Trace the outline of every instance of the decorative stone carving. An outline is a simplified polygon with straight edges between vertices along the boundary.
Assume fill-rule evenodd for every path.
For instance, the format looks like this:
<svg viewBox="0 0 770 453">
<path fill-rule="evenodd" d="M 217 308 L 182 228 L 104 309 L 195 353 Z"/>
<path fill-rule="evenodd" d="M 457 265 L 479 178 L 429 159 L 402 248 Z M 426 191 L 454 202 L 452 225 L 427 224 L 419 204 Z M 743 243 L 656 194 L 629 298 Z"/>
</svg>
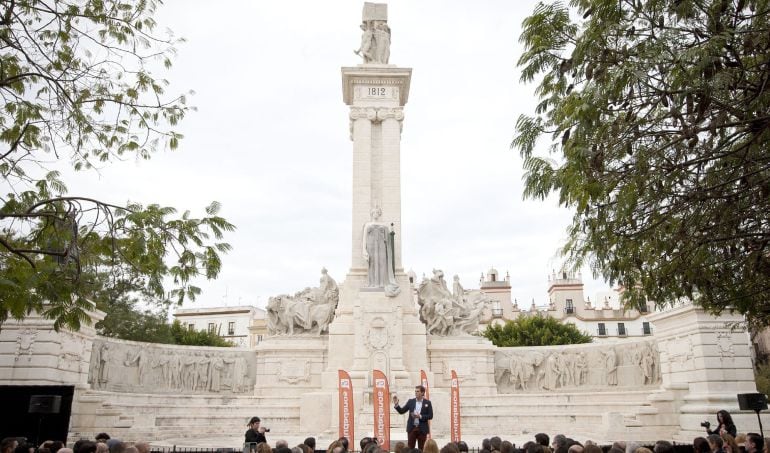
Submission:
<svg viewBox="0 0 770 453">
<path fill-rule="evenodd" d="M 16 342 L 16 350 L 14 356 L 14 361 L 18 361 L 22 356 L 26 356 L 27 361 L 30 361 L 33 353 L 33 349 L 38 330 L 26 329 L 22 329 L 18 334 Z"/>
<path fill-rule="evenodd" d="M 169 347 L 102 340 L 95 340 L 92 350 L 88 381 L 94 389 L 125 391 L 136 391 L 146 393 L 221 393 L 227 391 L 234 393 L 245 393 L 250 390 L 254 372 L 254 365 L 249 366 L 248 353 L 222 348 L 222 352 L 204 351 L 189 348 Z"/>
<path fill-rule="evenodd" d="M 565 350 L 556 350 L 548 348 L 540 348 L 536 351 L 519 351 L 513 348 L 503 348 L 497 353 L 495 363 L 495 379 L 500 393 L 543 391 L 595 391 L 602 388 L 613 387 L 636 387 L 646 385 L 656 385 L 660 383 L 660 361 L 654 342 L 644 341 L 608 347 L 604 345 L 591 345 Z"/>
<path fill-rule="evenodd" d="M 477 331 L 482 312 L 486 306 L 492 302 L 490 298 L 477 291 L 469 293 L 465 293 L 458 281 L 455 285 L 456 295 L 450 293 L 444 280 L 443 270 L 433 270 L 434 276 L 430 279 L 424 279 L 418 288 L 418 303 L 420 307 L 420 320 L 426 324 L 426 329 L 429 334 L 443 336 L 466 334 L 471 334 Z"/>
<path fill-rule="evenodd" d="M 363 58 L 363 64 L 388 64 L 390 53 L 390 42 L 391 32 L 387 22 L 387 4 L 364 3 L 363 20 L 360 26 L 362 33 L 361 43 L 358 50 L 353 52 Z"/>
<path fill-rule="evenodd" d="M 277 374 L 277 379 L 294 386 L 300 382 L 309 382 L 311 375 L 311 366 L 310 362 L 304 362 L 294 361 L 292 362 L 282 362 L 279 367 Z"/>
<path fill-rule="evenodd" d="M 369 331 L 364 340 L 367 347 L 373 351 L 383 350 L 390 346 L 393 342 L 391 337 L 391 333 L 386 323 L 383 319 L 378 317 L 378 318 L 373 319 L 370 325 Z"/>
<path fill-rule="evenodd" d="M 268 332 L 272 335 L 286 335 L 303 334 L 318 335 L 328 332 L 328 327 L 333 318 L 339 298 L 339 290 L 335 280 L 329 276 L 325 267 L 321 272 L 320 284 L 319 288 L 306 288 L 293 296 L 281 295 L 269 298 L 267 306 L 267 324 Z"/>
<path fill-rule="evenodd" d="M 371 221 L 366 223 L 363 228 L 363 242 L 362 246 L 363 256 L 368 264 L 367 276 L 369 288 L 383 288 L 387 297 L 394 297 L 400 293 L 400 288 L 395 280 L 394 259 L 394 251 L 391 239 L 391 230 L 386 224 L 379 221 L 382 211 L 378 206 L 371 210 Z"/>
<path fill-rule="evenodd" d="M 717 332 L 717 345 L 721 358 L 735 358 L 735 351 L 733 345 L 731 332 L 721 331 L 723 332 Z"/>
</svg>

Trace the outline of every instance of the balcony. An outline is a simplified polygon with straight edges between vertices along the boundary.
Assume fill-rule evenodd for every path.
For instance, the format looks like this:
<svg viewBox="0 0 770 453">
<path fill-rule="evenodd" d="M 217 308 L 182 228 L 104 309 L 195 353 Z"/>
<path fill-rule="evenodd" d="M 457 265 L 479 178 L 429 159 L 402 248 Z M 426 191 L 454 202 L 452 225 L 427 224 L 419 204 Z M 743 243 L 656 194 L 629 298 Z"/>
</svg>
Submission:
<svg viewBox="0 0 770 453">
<path fill-rule="evenodd" d="M 599 327 L 597 330 L 597 336 L 602 337 L 607 337 L 606 328 L 603 327 Z"/>
<path fill-rule="evenodd" d="M 575 308 L 573 307 L 565 307 L 564 310 L 565 314 L 574 314 L 575 312 Z"/>
<path fill-rule="evenodd" d="M 621 327 L 617 329 L 617 334 L 619 337 L 623 337 L 627 336 L 627 333 L 625 328 L 623 327 Z"/>
<path fill-rule="evenodd" d="M 492 310 L 491 308 L 493 318 L 502 318 L 503 316 L 503 309 L 499 308 L 493 308 Z"/>
</svg>

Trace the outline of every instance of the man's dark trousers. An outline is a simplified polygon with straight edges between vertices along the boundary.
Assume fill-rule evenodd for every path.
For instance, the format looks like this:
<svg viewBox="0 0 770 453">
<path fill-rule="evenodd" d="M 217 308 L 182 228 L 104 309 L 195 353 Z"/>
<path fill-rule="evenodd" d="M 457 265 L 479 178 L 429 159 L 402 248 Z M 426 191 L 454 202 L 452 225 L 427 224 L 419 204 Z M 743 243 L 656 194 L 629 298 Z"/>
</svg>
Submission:
<svg viewBox="0 0 770 453">
<path fill-rule="evenodd" d="M 408 448 L 414 448 L 416 442 L 419 449 L 422 450 L 427 439 L 427 433 L 421 431 L 419 426 L 414 426 L 408 433 Z"/>
</svg>

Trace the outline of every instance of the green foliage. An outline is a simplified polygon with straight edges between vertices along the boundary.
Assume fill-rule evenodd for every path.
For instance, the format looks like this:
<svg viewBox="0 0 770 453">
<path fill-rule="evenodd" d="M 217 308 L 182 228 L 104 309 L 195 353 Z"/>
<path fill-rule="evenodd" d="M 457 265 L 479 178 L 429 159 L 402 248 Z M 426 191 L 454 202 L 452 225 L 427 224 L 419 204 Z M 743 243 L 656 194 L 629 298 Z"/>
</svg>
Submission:
<svg viewBox="0 0 770 453">
<path fill-rule="evenodd" d="M 224 347 L 229 347 L 234 346 L 232 343 L 220 337 L 216 332 L 200 331 L 186 329 L 178 320 L 175 320 L 171 326 L 171 333 L 174 339 L 174 344 L 185 345 L 211 346 Z"/>
<path fill-rule="evenodd" d="M 713 313 L 734 309 L 753 318 L 770 321 L 766 300 L 770 298 L 770 93 L 767 76 L 770 65 L 770 3 L 766 0 L 572 0 L 568 7 L 559 2 L 539 5 L 524 22 L 520 40 L 526 48 L 519 60 L 523 82 L 537 81 L 535 92 L 540 101 L 534 114 L 519 117 L 512 146 L 523 155 L 527 198 L 543 199 L 556 192 L 561 205 L 575 209 L 563 255 L 575 269 L 589 263 L 595 275 L 625 288 L 624 298 L 629 307 L 651 299 L 661 305 L 689 299 Z M 550 136 L 550 157 L 536 151 L 542 135 Z"/>
<path fill-rule="evenodd" d="M 77 171 L 129 156 L 147 159 L 159 148 L 176 149 L 182 136 L 172 129 L 188 112 L 185 95 L 166 96 L 166 80 L 156 79 L 147 68 L 157 59 L 168 69 L 174 50 L 174 39 L 153 36 L 156 1 L 85 0 L 80 2 L 23 0 L 4 4 L 0 17 L 3 51 L 0 55 L 0 94 L 5 102 L 0 112 L 0 176 L 5 194 L 0 193 L 0 324 L 10 317 L 21 320 L 34 309 L 55 321 L 55 327 L 79 328 L 93 305 L 89 300 L 105 286 L 130 286 L 131 290 L 166 305 L 194 298 L 200 290 L 192 284 L 196 277 L 215 278 L 221 269 L 220 254 L 231 249 L 222 236 L 235 228 L 218 214 L 220 206 L 213 202 L 199 218 L 186 212 L 179 216 L 173 208 L 133 203 L 121 207 L 89 196 L 66 196 L 67 187 L 57 171 L 49 170 L 55 160 L 66 159 Z"/>
<path fill-rule="evenodd" d="M 502 325 L 488 325 L 482 335 L 488 339 L 496 346 L 501 347 L 528 346 L 543 346 L 590 343 L 592 338 L 582 332 L 572 324 L 565 324 L 551 317 L 538 314 L 530 316 L 521 316 Z"/>
<path fill-rule="evenodd" d="M 758 392 L 766 395 L 770 394 L 770 364 L 765 363 L 760 365 L 754 370 L 757 389 Z"/>
</svg>

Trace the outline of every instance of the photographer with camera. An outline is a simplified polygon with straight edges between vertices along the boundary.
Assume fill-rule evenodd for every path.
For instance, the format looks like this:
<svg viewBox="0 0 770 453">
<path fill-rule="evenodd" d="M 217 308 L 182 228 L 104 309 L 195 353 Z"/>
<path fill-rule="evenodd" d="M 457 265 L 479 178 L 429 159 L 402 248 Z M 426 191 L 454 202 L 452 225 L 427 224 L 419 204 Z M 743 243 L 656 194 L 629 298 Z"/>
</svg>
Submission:
<svg viewBox="0 0 770 453">
<path fill-rule="evenodd" d="M 248 425 L 250 428 L 246 431 L 245 436 L 245 443 L 257 445 L 259 443 L 267 443 L 265 433 L 271 431 L 268 429 L 260 426 L 261 419 L 255 416 L 250 419 Z"/>
<path fill-rule="evenodd" d="M 717 420 L 718 424 L 714 430 L 710 429 L 711 425 L 709 421 L 704 421 L 699 425 L 705 428 L 708 434 L 715 434 L 720 435 L 725 434 L 729 434 L 734 437 L 736 436 L 737 430 L 735 425 L 729 413 L 725 410 L 719 410 L 717 413 Z"/>
</svg>

